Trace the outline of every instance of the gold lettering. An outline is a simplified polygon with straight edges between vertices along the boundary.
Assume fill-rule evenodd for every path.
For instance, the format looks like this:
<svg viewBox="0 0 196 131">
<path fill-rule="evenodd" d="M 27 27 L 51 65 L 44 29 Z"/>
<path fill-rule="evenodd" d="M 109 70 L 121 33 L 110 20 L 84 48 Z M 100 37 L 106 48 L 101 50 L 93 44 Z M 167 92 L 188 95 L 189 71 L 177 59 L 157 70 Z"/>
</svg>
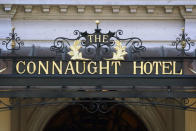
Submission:
<svg viewBox="0 0 196 131">
<path fill-rule="evenodd" d="M 17 73 L 22 74 L 25 72 L 25 68 L 21 73 L 19 70 L 20 66 L 19 68 L 20 64 L 20 63 L 24 65 L 25 65 L 25 61 L 19 61 L 16 65 L 16 69 Z"/>
<path fill-rule="evenodd" d="M 30 74 L 34 74 L 36 70 L 36 65 L 33 61 L 29 61 L 31 62 L 28 62 L 27 67 L 27 72 Z M 30 66 L 31 68 L 31 64 L 33 67 L 32 68 L 32 72 L 31 70 Z"/>
<path fill-rule="evenodd" d="M 106 74 L 109 74 L 109 61 L 106 61 L 106 67 L 103 67 L 102 62 L 103 61 L 99 61 L 99 67 L 100 71 L 99 69 L 99 74 L 102 74 L 102 70 L 106 69 L 104 70 L 106 70 Z"/>
<path fill-rule="evenodd" d="M 161 66 L 163 64 L 159 61 L 153 61 L 153 68 L 155 65 L 155 74 L 158 75 L 159 73 L 159 68 L 158 68 L 160 63 Z"/>
<path fill-rule="evenodd" d="M 115 70 L 115 74 L 118 74 L 118 64 L 120 66 L 121 65 L 120 61 L 112 61 L 112 65 L 111 63 L 112 67 L 114 63 Z"/>
<path fill-rule="evenodd" d="M 98 39 L 98 43 L 99 42 L 101 42 L 101 35 L 95 35 L 94 38 L 95 36 L 95 41 L 96 43 Z M 98 36 L 98 38 L 96 37 Z"/>
<path fill-rule="evenodd" d="M 69 61 L 66 69 L 64 74 L 67 74 L 68 71 L 71 71 L 73 75 L 74 74 L 75 74 L 73 67 L 72 61 Z"/>
<path fill-rule="evenodd" d="M 62 74 L 62 61 L 60 61 L 60 63 L 59 67 L 55 61 L 52 61 L 52 74 L 55 74 L 54 68 L 55 69 L 57 70 L 59 74 Z"/>
<path fill-rule="evenodd" d="M 166 68 L 168 70 L 171 68 L 168 66 L 173 64 L 172 63 L 170 60 L 169 62 L 163 61 L 162 63 L 163 65 L 162 70 L 162 74 L 172 74 L 172 69 L 170 72 L 166 72 Z M 169 65 L 165 65 L 168 64 L 169 64 Z"/>
<path fill-rule="evenodd" d="M 46 61 L 46 65 L 45 67 L 42 61 L 39 61 L 39 63 L 38 74 L 41 74 L 41 68 L 44 70 L 45 74 L 48 74 L 48 61 Z"/>
<path fill-rule="evenodd" d="M 144 70 L 145 74 L 151 74 L 153 69 L 152 63 L 150 62 L 145 62 L 144 66 Z M 149 72 L 147 72 L 147 63 L 149 66 Z"/>
<path fill-rule="evenodd" d="M 88 35 L 90 43 L 91 41 L 92 43 L 92 39 L 93 35 Z"/>
<path fill-rule="evenodd" d="M 96 62 L 91 61 L 88 65 L 88 71 L 90 74 L 94 74 L 98 72 L 97 71 Z M 92 64 L 96 67 L 92 67 L 93 68 L 93 72 L 91 72 L 91 63 Z"/>
<path fill-rule="evenodd" d="M 173 75 L 182 75 L 182 70 L 181 68 L 180 73 L 176 73 L 176 61 L 173 61 Z"/>
<path fill-rule="evenodd" d="M 134 63 L 133 67 L 134 69 L 133 74 L 137 74 L 136 71 L 137 73 L 137 68 L 140 69 L 140 74 L 143 74 L 143 62 L 139 62 L 142 64 L 139 66 L 135 65 L 137 64 L 134 60 L 133 65 Z"/>
<path fill-rule="evenodd" d="M 103 35 L 103 43 L 105 42 L 109 42 L 107 40 L 108 36 L 109 35 Z"/>
<path fill-rule="evenodd" d="M 79 61 L 76 61 L 76 72 L 79 74 L 84 74 L 85 72 L 85 67 L 86 63 L 87 62 L 83 61 L 83 71 L 81 72 L 79 72 Z"/>
</svg>

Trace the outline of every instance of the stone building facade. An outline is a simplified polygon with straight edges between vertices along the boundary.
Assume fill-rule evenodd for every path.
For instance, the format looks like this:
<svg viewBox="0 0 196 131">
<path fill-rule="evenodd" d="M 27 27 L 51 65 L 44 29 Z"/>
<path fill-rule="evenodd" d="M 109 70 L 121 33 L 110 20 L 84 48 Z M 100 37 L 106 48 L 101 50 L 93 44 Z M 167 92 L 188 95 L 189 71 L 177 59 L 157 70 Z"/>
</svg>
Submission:
<svg viewBox="0 0 196 131">
<path fill-rule="evenodd" d="M 161 57 L 164 56 L 169 56 L 175 54 L 176 52 L 175 48 L 171 44 L 181 32 L 183 27 L 194 43 L 196 40 L 196 0 L 145 0 L 141 1 L 133 0 L 70 0 L 30 0 L 0 0 L 0 42 L 2 42 L 8 35 L 13 27 L 25 44 L 25 48 L 30 49 L 27 52 L 23 51 L 27 56 L 35 55 L 36 56 L 41 56 L 54 55 L 50 53 L 49 48 L 52 44 L 53 40 L 59 36 L 72 38 L 74 37 L 73 32 L 75 30 L 93 32 L 95 28 L 95 20 L 100 20 L 100 26 L 102 32 L 115 31 L 119 29 L 124 31 L 123 37 L 138 37 L 142 39 L 144 45 L 150 49 L 154 49 L 152 55 L 148 49 L 146 53 L 153 56 L 156 55 Z M 127 108 L 133 111 L 143 122 L 149 131 L 195 131 L 196 127 L 195 125 L 196 117 L 196 113 L 182 110 L 162 108 L 150 106 L 137 106 L 126 104 Z M 33 106 L 25 108 L 21 107 L 8 111 L 0 112 L 0 130 L 5 131 L 42 131 L 53 116 L 61 110 L 67 107 L 66 103 L 62 105 L 52 106 Z M 1 99 L 7 103 L 15 103 L 19 101 L 24 104 L 43 101 L 39 98 L 31 99 L 26 98 L 22 99 L 5 98 L 7 99 Z M 61 101 L 66 101 L 70 99 L 57 98 L 59 99 L 44 99 L 48 102 Z M 196 55 L 195 46 L 193 46 L 189 52 L 192 56 Z M 6 52 L 6 47 L 0 44 L 1 51 Z M 43 53 L 41 48 L 46 48 L 46 51 Z M 36 51 L 32 50 L 34 45 Z"/>
</svg>

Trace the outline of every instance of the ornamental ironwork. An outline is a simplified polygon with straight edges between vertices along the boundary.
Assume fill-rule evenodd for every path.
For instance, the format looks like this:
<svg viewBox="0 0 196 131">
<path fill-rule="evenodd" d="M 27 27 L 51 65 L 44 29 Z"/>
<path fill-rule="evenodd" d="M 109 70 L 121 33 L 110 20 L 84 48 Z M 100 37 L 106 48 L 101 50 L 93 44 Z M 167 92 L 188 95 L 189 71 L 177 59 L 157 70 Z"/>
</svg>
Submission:
<svg viewBox="0 0 196 131">
<path fill-rule="evenodd" d="M 191 42 L 191 41 L 190 37 L 186 37 L 189 35 L 185 33 L 184 28 L 182 30 L 182 34 L 178 35 L 181 37 L 177 37 L 176 40 L 177 41 L 172 42 L 172 45 L 176 47 L 176 50 L 180 52 L 181 53 L 177 55 L 179 56 L 189 56 L 186 52 L 190 50 L 191 46 L 194 46 L 194 42 Z"/>
<path fill-rule="evenodd" d="M 97 28 L 96 28 L 94 33 L 88 33 L 87 31 L 83 32 L 81 32 L 78 30 L 73 31 L 75 36 L 76 34 L 76 38 L 74 39 L 67 38 L 63 37 L 59 37 L 54 40 L 53 46 L 50 47 L 51 51 L 70 54 L 69 55 L 72 60 L 90 60 L 88 59 L 97 60 L 124 60 L 125 55 L 129 54 L 128 53 L 128 52 L 133 53 L 138 53 L 143 52 L 147 49 L 142 45 L 142 41 L 139 37 L 134 37 L 126 38 L 124 39 L 119 36 L 123 35 L 123 31 L 122 30 L 118 30 L 115 32 L 102 33 L 100 28 L 99 27 L 99 21 L 96 21 Z M 123 42 L 121 41 L 125 41 L 125 45 L 121 43 Z M 72 40 L 73 42 L 74 40 L 73 44 L 70 44 Z"/>
<path fill-rule="evenodd" d="M 5 45 L 7 49 L 12 51 L 12 54 L 15 50 L 19 50 L 21 47 L 22 45 L 23 47 L 24 43 L 20 38 L 20 36 L 19 38 L 16 32 L 15 34 L 15 28 L 12 28 L 12 32 L 10 33 L 9 34 L 10 37 L 7 37 L 5 41 L 2 42 L 2 45 Z"/>
<path fill-rule="evenodd" d="M 13 110 L 19 106 L 25 108 L 25 107 L 42 106 L 48 106 L 61 105 L 63 104 L 67 106 L 67 104 L 70 105 L 78 105 L 82 107 L 82 109 L 83 109 L 90 113 L 97 113 L 97 112 L 105 114 L 106 113 L 110 112 L 114 108 L 121 105 L 122 106 L 130 105 L 137 106 L 148 106 L 169 108 L 171 109 L 175 108 L 180 110 L 195 111 L 196 111 L 196 106 L 195 108 L 196 103 L 195 99 L 194 101 L 190 100 L 190 98 L 173 98 L 167 97 L 169 98 L 147 98 L 131 99 L 127 100 L 125 99 L 121 99 L 117 100 L 114 98 L 110 98 L 108 99 L 104 98 L 82 99 L 79 98 L 78 100 L 75 99 L 63 101 L 53 101 L 49 102 L 44 99 L 40 102 L 35 102 L 24 104 L 26 103 L 18 102 L 14 102 L 10 104 L 7 104 L 0 99 L 0 106 L 1 104 L 0 111 L 2 111 Z"/>
</svg>

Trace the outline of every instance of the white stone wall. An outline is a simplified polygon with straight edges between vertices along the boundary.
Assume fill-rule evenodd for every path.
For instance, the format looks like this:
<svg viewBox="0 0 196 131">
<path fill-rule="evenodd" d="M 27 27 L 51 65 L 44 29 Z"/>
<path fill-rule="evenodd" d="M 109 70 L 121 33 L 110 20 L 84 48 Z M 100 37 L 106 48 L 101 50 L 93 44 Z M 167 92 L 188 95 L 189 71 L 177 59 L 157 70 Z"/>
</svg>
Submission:
<svg viewBox="0 0 196 131">
<path fill-rule="evenodd" d="M 141 38 L 142 40 L 147 41 L 171 41 L 175 39 L 177 35 L 181 32 L 181 28 L 184 26 L 184 22 L 181 20 L 101 20 L 101 23 L 99 27 L 103 30 L 101 31 L 106 33 L 110 30 L 114 32 L 120 29 L 124 31 L 123 37 L 125 38 L 130 37 L 136 36 Z M 93 33 L 96 26 L 94 20 L 40 20 L 13 20 L 12 23 L 14 27 L 15 27 L 18 34 L 25 40 L 54 40 L 56 37 L 63 36 L 71 38 L 74 38 L 73 31 L 76 30 L 92 32 Z"/>
<path fill-rule="evenodd" d="M 194 5 L 196 5 L 195 0 L 183 0 L 177 1 L 173 0 L 167 1 L 168 0 L 148 1 L 150 0 L 142 1 L 125 0 L 121 1 L 115 0 L 111 2 L 110 0 L 91 1 L 87 0 L 85 2 L 76 0 L 71 1 L 49 0 L 35 0 L 31 1 L 19 0 L 0 0 L 0 44 L 7 37 L 12 27 L 15 27 L 18 34 L 25 43 L 25 46 L 32 46 L 33 44 L 36 46 L 46 46 L 48 47 L 52 45 L 52 41 L 57 37 L 61 36 L 63 37 L 74 38 L 73 31 L 76 30 L 93 32 L 96 26 L 94 22 L 97 18 L 101 21 L 100 28 L 102 28 L 102 32 L 115 31 L 119 29 L 124 30 L 123 38 L 132 37 L 134 36 L 142 39 L 146 47 L 160 47 L 162 46 L 172 48 L 176 48 L 171 46 L 171 42 L 175 40 L 181 32 L 181 28 L 185 28 L 185 30 L 193 41 L 196 41 L 196 9 Z M 5 50 L 5 46 L 0 45 L 1 49 Z M 192 53 L 195 50 L 196 46 L 191 49 Z"/>
<path fill-rule="evenodd" d="M 122 38 L 134 37 L 138 37 L 142 39 L 144 43 L 150 47 L 159 47 L 163 45 L 167 46 L 171 46 L 171 42 L 176 38 L 181 31 L 181 29 L 184 25 L 184 22 L 181 20 L 101 20 L 100 28 L 106 33 L 110 30 L 114 32 L 120 29 L 124 31 Z M 49 20 L 51 21 L 45 20 L 12 20 L 12 24 L 16 29 L 16 31 L 21 38 L 25 42 L 25 46 L 32 46 L 33 44 L 36 46 L 51 46 L 54 39 L 60 36 L 64 37 L 73 38 L 77 38 L 73 34 L 74 30 L 93 32 L 96 27 L 94 20 Z M 8 34 L 11 29 L 8 23 L 4 28 L 4 30 L 1 30 L 3 35 L 0 37 L 2 41 Z"/>
</svg>

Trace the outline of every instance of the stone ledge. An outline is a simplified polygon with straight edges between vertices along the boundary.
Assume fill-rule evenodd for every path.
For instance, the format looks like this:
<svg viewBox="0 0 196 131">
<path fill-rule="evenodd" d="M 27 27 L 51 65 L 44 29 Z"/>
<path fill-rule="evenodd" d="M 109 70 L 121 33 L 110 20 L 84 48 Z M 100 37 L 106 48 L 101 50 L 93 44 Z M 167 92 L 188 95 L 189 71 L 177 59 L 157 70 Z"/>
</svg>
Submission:
<svg viewBox="0 0 196 131">
<path fill-rule="evenodd" d="M 24 5 L 28 4 L 33 5 L 67 5 L 196 5 L 196 1 L 194 0 L 168 0 L 170 1 L 166 0 L 140 0 L 142 1 L 134 0 L 113 0 L 109 2 L 108 0 L 102 0 L 96 1 L 88 0 L 82 1 L 84 0 L 54 0 L 56 1 L 48 0 L 30 0 L 32 1 L 24 0 L 1 0 L 0 3 L 1 4 L 7 4 Z"/>
<path fill-rule="evenodd" d="M 5 18 L 5 17 L 10 15 L 11 14 L 14 18 L 15 19 L 25 18 L 26 19 L 36 19 L 42 17 L 41 19 L 86 19 L 86 18 L 90 19 L 94 19 L 94 17 L 102 17 L 98 19 L 187 19 L 185 18 L 191 19 L 191 18 L 195 19 L 196 17 L 196 8 L 193 6 L 187 6 L 189 5 L 181 6 L 129 6 L 131 5 L 123 6 L 91 6 L 79 5 L 75 6 L 57 5 L 0 5 L 0 18 Z M 85 18 L 83 17 L 85 14 Z M 16 12 L 16 15 L 12 15 L 15 14 Z"/>
</svg>

